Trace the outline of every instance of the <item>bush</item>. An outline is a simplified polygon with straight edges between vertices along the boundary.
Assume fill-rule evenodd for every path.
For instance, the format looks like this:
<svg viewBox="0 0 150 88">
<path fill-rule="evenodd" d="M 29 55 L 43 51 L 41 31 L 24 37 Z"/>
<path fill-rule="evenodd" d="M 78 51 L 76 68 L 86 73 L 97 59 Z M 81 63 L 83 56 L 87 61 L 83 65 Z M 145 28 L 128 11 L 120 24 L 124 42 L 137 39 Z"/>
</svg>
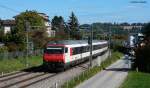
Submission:
<svg viewBox="0 0 150 88">
<path fill-rule="evenodd" d="M 0 46 L 0 53 L 8 52 L 8 48 L 5 46 Z"/>
<path fill-rule="evenodd" d="M 150 43 L 149 45 L 145 45 L 147 46 L 137 48 L 136 53 L 136 58 L 134 62 L 135 62 L 135 65 L 134 63 L 135 67 L 137 67 L 139 71 L 146 72 L 150 72 L 150 52 L 149 54 L 150 50 Z"/>
<path fill-rule="evenodd" d="M 122 41 L 114 41 L 114 39 L 111 43 L 111 49 L 115 50 L 113 51 L 118 51 L 124 53 L 126 52 L 126 48 L 123 46 Z"/>
<path fill-rule="evenodd" d="M 8 49 L 9 52 L 16 51 L 18 50 L 18 47 L 16 43 L 12 42 L 9 42 L 5 45 L 9 48 Z"/>
</svg>

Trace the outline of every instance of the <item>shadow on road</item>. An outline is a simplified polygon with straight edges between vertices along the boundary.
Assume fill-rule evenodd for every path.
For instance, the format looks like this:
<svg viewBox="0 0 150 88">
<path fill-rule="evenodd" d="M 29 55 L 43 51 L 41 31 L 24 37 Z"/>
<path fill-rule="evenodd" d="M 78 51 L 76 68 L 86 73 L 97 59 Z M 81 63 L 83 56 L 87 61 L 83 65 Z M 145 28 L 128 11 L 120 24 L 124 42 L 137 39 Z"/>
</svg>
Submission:
<svg viewBox="0 0 150 88">
<path fill-rule="evenodd" d="M 109 69 L 104 69 L 107 71 L 115 71 L 126 72 L 130 70 L 129 68 L 111 68 Z"/>
</svg>

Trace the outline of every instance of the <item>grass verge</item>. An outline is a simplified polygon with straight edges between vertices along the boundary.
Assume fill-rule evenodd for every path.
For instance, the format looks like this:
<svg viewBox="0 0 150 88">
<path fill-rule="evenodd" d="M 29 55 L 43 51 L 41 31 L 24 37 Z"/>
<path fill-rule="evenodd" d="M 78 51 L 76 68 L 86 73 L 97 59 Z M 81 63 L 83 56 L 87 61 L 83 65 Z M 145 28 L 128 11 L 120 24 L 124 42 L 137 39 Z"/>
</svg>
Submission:
<svg viewBox="0 0 150 88">
<path fill-rule="evenodd" d="M 6 59 L 0 60 L 0 73 L 3 73 L 1 72 L 5 73 L 9 73 L 9 72 L 22 70 L 27 68 L 26 65 L 26 58 L 18 58 L 16 59 Z M 32 56 L 27 59 L 28 67 L 29 69 L 29 67 L 38 66 L 42 64 L 42 56 Z"/>
<path fill-rule="evenodd" d="M 145 73 L 132 71 L 130 72 L 129 73 L 127 78 L 120 88 L 150 88 L 150 74 L 149 73 Z"/>
<path fill-rule="evenodd" d="M 62 88 L 73 88 L 82 82 L 88 79 L 93 76 L 99 72 L 104 68 L 108 66 L 119 59 L 123 56 L 123 54 L 118 52 L 113 52 L 111 57 L 107 59 L 103 62 L 102 61 L 101 66 L 97 66 L 85 71 L 86 72 L 81 73 L 80 75 L 76 77 L 71 80 L 70 80 L 63 85 L 62 84 Z"/>
</svg>

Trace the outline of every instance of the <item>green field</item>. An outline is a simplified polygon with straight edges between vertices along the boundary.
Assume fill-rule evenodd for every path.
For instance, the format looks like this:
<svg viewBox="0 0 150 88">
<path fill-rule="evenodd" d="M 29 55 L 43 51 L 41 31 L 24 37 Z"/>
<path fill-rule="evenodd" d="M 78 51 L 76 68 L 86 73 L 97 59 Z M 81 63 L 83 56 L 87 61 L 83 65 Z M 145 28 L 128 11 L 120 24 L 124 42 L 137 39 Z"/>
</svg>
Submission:
<svg viewBox="0 0 150 88">
<path fill-rule="evenodd" d="M 135 72 L 129 72 L 129 74 L 127 78 L 120 88 L 150 88 L 150 74 L 149 73 Z"/>
<path fill-rule="evenodd" d="M 28 59 L 24 58 L 12 59 L 6 59 L 0 60 L 0 75 L 3 71 L 3 73 L 6 73 L 14 71 L 22 70 L 26 68 L 32 67 L 34 66 L 38 66 L 42 64 L 42 56 L 32 56 L 31 58 L 31 55 Z M 28 63 L 28 67 L 26 65 L 26 63 Z"/>
</svg>

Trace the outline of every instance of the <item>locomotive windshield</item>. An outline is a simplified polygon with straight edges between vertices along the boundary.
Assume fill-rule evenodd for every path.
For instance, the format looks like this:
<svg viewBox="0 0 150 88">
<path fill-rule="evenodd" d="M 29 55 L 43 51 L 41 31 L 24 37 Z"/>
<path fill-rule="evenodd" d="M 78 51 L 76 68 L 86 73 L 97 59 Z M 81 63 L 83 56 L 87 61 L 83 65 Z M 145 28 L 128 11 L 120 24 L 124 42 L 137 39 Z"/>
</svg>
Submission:
<svg viewBox="0 0 150 88">
<path fill-rule="evenodd" d="M 63 54 L 64 52 L 64 47 L 58 46 L 50 46 L 46 48 L 44 52 L 44 53 L 53 54 Z"/>
</svg>

